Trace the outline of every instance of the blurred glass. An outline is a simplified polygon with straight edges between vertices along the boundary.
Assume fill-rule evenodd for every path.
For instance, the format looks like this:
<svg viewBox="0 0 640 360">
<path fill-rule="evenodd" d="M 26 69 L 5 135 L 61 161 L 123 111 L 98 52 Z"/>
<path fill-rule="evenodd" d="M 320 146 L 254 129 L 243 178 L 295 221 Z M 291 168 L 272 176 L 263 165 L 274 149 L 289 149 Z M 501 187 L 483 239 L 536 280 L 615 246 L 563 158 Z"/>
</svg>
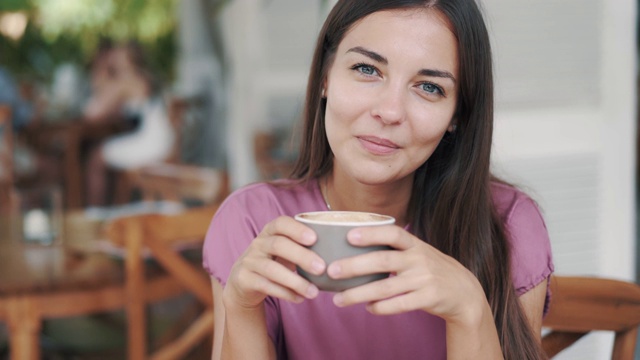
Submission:
<svg viewBox="0 0 640 360">
<path fill-rule="evenodd" d="M 27 189 L 21 189 L 16 192 L 16 200 L 18 205 L 17 220 L 14 224 L 14 234 L 16 239 L 26 244 L 41 245 L 61 245 L 62 223 L 62 196 L 61 191 L 58 187 L 52 186 Z"/>
</svg>

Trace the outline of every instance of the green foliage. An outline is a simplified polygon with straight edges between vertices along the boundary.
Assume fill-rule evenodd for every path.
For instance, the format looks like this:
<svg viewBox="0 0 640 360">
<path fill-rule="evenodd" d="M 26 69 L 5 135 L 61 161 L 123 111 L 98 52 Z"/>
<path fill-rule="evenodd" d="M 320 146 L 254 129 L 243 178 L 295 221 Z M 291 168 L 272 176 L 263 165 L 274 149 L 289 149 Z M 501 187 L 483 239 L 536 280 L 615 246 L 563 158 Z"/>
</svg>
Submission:
<svg viewBox="0 0 640 360">
<path fill-rule="evenodd" d="M 47 81 L 58 64 L 70 62 L 83 66 L 88 63 L 102 38 L 110 38 L 116 41 L 138 40 L 147 52 L 150 64 L 163 81 L 172 80 L 175 55 L 176 0 L 0 0 L 0 16 L 9 11 L 23 11 L 29 20 L 25 33 L 19 40 L 13 40 L 0 34 L 0 64 L 19 77 L 33 78 Z"/>
<path fill-rule="evenodd" d="M 25 0 L 2 0 L 0 3 L 0 11 L 12 11 L 23 10 L 27 8 L 28 8 L 29 3 Z"/>
</svg>

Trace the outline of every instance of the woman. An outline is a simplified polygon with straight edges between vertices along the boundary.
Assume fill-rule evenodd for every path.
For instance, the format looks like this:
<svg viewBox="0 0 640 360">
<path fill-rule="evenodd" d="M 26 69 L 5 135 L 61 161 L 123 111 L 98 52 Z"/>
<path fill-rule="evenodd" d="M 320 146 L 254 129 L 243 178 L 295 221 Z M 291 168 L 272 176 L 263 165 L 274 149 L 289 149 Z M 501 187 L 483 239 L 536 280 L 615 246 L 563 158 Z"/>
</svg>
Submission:
<svg viewBox="0 0 640 360">
<path fill-rule="evenodd" d="M 89 154 L 87 176 L 89 205 L 104 205 L 107 191 L 107 169 L 124 171 L 166 160 L 172 155 L 176 138 L 157 84 L 149 70 L 144 52 L 141 46 L 136 41 L 117 46 L 104 46 L 99 52 L 92 69 L 92 86 L 94 93 L 88 102 L 83 115 L 85 120 L 90 122 L 109 121 L 119 121 L 123 118 L 132 125 L 133 130 L 109 137 Z"/>
<path fill-rule="evenodd" d="M 539 339 L 544 308 L 548 297 L 547 282 L 553 268 L 547 231 L 536 205 L 521 192 L 492 178 L 489 169 L 493 114 L 492 73 L 488 35 L 479 10 L 472 0 L 372 1 L 346 0 L 337 2 L 320 33 L 313 60 L 307 93 L 302 151 L 291 180 L 245 187 L 229 197 L 214 217 L 204 247 L 204 265 L 211 275 L 216 311 L 214 358 L 277 359 L 537 359 L 544 358 Z M 350 232 L 348 241 L 357 246 L 380 244 L 394 248 L 327 264 L 304 246 L 314 243 L 316 234 L 290 217 L 299 212 L 320 210 L 348 210 L 372 212 L 395 216 L 397 225 L 371 230 L 364 228 Z M 337 293 L 322 292 L 293 271 L 297 265 L 309 272 L 343 278 L 370 273 L 391 272 L 391 277 Z"/>
</svg>

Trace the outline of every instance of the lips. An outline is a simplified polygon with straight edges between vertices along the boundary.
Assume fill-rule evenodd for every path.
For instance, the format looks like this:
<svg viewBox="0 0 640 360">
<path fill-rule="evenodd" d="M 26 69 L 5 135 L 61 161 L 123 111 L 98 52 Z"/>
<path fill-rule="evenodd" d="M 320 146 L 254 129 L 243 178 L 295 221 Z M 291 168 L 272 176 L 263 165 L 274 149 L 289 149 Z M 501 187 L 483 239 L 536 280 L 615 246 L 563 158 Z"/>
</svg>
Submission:
<svg viewBox="0 0 640 360">
<path fill-rule="evenodd" d="M 363 147 L 369 152 L 376 155 L 386 155 L 390 154 L 394 152 L 401 147 L 390 140 L 373 136 L 358 136 L 357 138 Z"/>
</svg>

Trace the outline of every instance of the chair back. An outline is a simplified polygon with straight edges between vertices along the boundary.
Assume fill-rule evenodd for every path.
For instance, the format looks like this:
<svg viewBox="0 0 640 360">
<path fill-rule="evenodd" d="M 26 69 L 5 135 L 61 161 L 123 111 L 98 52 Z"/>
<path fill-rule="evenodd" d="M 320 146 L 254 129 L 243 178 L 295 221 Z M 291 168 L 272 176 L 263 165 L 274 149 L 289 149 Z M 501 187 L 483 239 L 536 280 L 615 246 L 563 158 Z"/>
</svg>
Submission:
<svg viewBox="0 0 640 360">
<path fill-rule="evenodd" d="M 210 280 L 199 264 L 193 264 L 180 255 L 179 250 L 187 246 L 201 247 L 210 222 L 217 208 L 216 206 L 192 208 L 181 213 L 173 215 L 147 214 L 116 219 L 108 227 L 106 232 L 112 243 L 125 249 L 126 287 L 127 299 L 126 310 L 127 314 L 128 352 L 128 359 L 147 359 L 147 328 L 145 292 L 146 280 L 143 254 L 145 249 L 161 267 L 182 284 L 185 290 L 193 294 L 205 309 L 189 328 L 176 339 L 155 350 L 150 359 L 176 359 L 181 358 L 197 345 L 212 338 L 213 324 L 213 298 Z"/>
<path fill-rule="evenodd" d="M 253 135 L 253 147 L 255 163 L 260 175 L 263 180 L 271 180 L 288 176 L 292 170 L 294 164 L 292 160 L 290 159 L 279 158 L 273 155 L 277 152 L 280 141 L 276 132 L 258 131 Z"/>
<path fill-rule="evenodd" d="M 611 360 L 633 360 L 634 356 L 640 323 L 640 286 L 634 283 L 604 278 L 553 276 L 550 281 L 552 296 L 550 310 L 543 322 L 543 327 L 550 329 L 549 333 L 544 336 L 542 343 L 546 353 L 551 358 L 574 343 L 582 337 L 592 331 L 614 331 L 615 337 Z"/>
<path fill-rule="evenodd" d="M 223 170 L 192 165 L 165 163 L 159 163 L 152 165 L 146 166 L 131 172 L 129 180 L 133 188 L 141 191 L 143 199 L 151 201 L 156 200 L 167 200 L 179 202 L 196 202 L 198 206 L 221 202 L 229 193 L 229 180 L 227 172 Z"/>
</svg>

